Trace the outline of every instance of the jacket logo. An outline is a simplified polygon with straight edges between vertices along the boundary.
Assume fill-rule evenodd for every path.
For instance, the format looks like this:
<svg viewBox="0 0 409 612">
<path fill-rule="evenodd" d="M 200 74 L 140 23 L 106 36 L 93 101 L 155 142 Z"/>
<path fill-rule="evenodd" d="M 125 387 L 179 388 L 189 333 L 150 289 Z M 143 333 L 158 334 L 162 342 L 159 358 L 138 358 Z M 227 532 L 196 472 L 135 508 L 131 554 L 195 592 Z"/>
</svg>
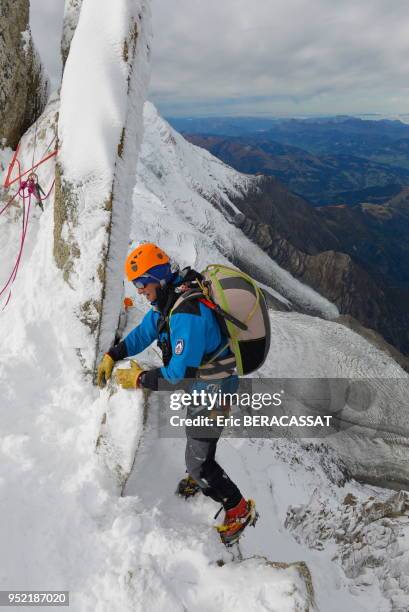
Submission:
<svg viewBox="0 0 409 612">
<path fill-rule="evenodd" d="M 175 348 L 175 355 L 181 355 L 184 349 L 184 341 L 183 339 L 179 339 L 176 341 Z"/>
</svg>

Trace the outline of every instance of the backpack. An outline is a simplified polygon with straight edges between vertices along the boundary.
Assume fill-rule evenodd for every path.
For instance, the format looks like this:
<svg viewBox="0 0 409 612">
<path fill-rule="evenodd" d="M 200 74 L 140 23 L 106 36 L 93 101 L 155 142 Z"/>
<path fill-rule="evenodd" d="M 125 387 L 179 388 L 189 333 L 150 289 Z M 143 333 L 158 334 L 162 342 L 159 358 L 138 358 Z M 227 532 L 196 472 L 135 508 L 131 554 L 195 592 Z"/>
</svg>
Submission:
<svg viewBox="0 0 409 612">
<path fill-rule="evenodd" d="M 207 358 L 205 363 L 197 368 L 196 377 L 203 379 L 215 379 L 224 378 L 231 375 L 236 367 L 238 375 L 246 375 L 260 368 L 269 353 L 271 335 L 269 318 L 266 303 L 261 289 L 251 277 L 239 270 L 220 264 L 211 264 L 200 274 L 194 283 L 189 283 L 190 288 L 183 292 L 177 300 L 171 310 L 170 315 L 185 300 L 196 299 L 214 311 L 222 332 L 229 341 L 215 353 Z M 217 359 L 228 346 L 232 355 Z"/>
</svg>

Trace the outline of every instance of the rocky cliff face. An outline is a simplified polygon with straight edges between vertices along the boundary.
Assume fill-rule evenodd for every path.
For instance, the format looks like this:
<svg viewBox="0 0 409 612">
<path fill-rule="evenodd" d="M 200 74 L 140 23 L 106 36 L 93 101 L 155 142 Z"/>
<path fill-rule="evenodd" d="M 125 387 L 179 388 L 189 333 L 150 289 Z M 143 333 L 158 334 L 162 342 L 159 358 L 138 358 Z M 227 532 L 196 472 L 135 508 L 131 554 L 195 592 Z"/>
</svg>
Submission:
<svg viewBox="0 0 409 612">
<path fill-rule="evenodd" d="M 377 331 L 390 343 L 405 353 L 409 353 L 409 315 L 403 306 L 408 296 L 407 290 L 390 286 L 388 277 L 375 274 L 365 261 L 351 255 L 347 249 L 353 251 L 354 241 L 349 237 L 344 239 L 344 234 L 355 234 L 355 241 L 364 248 L 365 240 L 359 240 L 356 217 L 361 215 L 360 210 L 355 213 L 347 211 L 349 222 L 334 223 L 331 212 L 315 210 L 300 198 L 292 194 L 274 178 L 259 176 L 244 196 L 233 198 L 234 204 L 242 211 L 235 219 L 236 225 L 285 269 L 337 305 L 341 313 L 353 316 L 365 326 Z M 392 200 L 389 208 L 396 217 L 394 224 L 398 223 L 398 217 L 406 201 L 404 194 L 399 198 Z"/>
<path fill-rule="evenodd" d="M 34 46 L 29 27 L 29 0 L 2 0 L 0 7 L 0 142 L 15 149 L 22 135 L 43 111 L 46 101 L 48 89 L 48 84 L 43 74 L 40 61 Z"/>
</svg>

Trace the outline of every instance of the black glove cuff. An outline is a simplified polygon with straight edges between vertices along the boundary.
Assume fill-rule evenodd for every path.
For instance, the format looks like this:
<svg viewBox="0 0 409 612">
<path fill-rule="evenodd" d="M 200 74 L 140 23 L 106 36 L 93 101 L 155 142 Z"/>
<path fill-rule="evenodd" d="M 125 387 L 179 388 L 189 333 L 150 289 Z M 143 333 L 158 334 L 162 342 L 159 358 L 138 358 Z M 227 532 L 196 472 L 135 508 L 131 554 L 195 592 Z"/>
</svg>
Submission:
<svg viewBox="0 0 409 612">
<path fill-rule="evenodd" d="M 128 353 L 125 342 L 121 341 L 116 345 L 110 348 L 107 354 L 112 358 L 114 362 L 121 360 L 127 357 L 128 357 Z"/>
<path fill-rule="evenodd" d="M 139 379 L 139 387 L 150 389 L 154 391 L 158 391 L 158 380 L 163 377 L 162 373 L 160 368 L 153 369 L 142 372 Z"/>
</svg>

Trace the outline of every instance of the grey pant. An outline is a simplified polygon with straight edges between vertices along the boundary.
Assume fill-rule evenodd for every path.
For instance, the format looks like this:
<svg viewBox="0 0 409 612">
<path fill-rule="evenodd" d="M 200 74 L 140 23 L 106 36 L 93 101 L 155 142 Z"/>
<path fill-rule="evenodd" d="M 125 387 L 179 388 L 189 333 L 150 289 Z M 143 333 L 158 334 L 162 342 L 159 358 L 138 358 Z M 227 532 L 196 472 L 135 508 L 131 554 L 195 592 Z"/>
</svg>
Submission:
<svg viewBox="0 0 409 612">
<path fill-rule="evenodd" d="M 209 496 L 216 501 L 222 503 L 226 510 L 233 508 L 240 502 L 242 496 L 238 488 L 215 460 L 215 456 L 217 444 L 222 431 L 220 427 L 220 432 L 218 437 L 208 438 L 192 438 L 187 431 L 187 441 L 185 455 L 185 460 L 188 473 L 197 481 L 204 495 Z"/>
</svg>

